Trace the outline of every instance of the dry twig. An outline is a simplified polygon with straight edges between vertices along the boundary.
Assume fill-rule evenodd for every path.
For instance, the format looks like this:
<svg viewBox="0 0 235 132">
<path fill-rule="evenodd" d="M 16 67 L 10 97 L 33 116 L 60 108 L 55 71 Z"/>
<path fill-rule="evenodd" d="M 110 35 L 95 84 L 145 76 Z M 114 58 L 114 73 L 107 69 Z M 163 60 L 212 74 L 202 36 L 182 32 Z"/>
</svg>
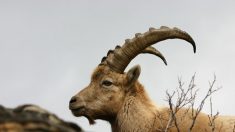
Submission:
<svg viewBox="0 0 235 132">
<path fill-rule="evenodd" d="M 221 88 L 214 89 L 214 85 L 216 81 L 216 76 L 214 76 L 214 78 L 212 82 L 209 82 L 209 88 L 205 96 L 202 100 L 199 105 L 196 109 L 194 109 L 195 105 L 195 100 L 197 95 L 198 89 L 196 89 L 195 80 L 195 73 L 192 77 L 188 86 L 185 90 L 184 85 L 180 77 L 178 80 L 178 83 L 179 85 L 176 90 L 171 93 L 171 95 L 167 90 L 166 93 L 166 101 L 168 102 L 169 108 L 169 115 L 170 115 L 165 128 L 164 132 L 167 132 L 171 127 L 175 127 L 176 128 L 178 132 L 180 132 L 179 126 L 184 119 L 189 113 L 190 109 L 191 111 L 191 116 L 192 122 L 188 130 L 190 132 L 191 132 L 195 124 L 196 120 L 204 105 L 207 98 L 211 97 L 212 94 L 220 89 Z M 209 116 L 208 117 L 210 121 L 209 124 L 211 127 L 212 132 L 215 130 L 215 120 L 217 117 L 219 113 L 217 111 L 217 114 L 213 115 L 212 112 L 212 101 L 211 104 L 211 115 Z M 182 117 L 176 117 L 177 113 L 184 107 L 186 107 L 186 109 Z M 174 104 L 173 100 L 176 99 L 175 103 Z"/>
</svg>

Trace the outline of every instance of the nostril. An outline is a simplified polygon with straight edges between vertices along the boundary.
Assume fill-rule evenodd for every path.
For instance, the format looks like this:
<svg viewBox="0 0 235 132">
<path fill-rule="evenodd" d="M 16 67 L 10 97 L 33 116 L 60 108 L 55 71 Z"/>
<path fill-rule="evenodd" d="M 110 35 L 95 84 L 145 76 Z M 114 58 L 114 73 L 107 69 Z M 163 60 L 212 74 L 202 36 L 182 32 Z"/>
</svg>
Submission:
<svg viewBox="0 0 235 132">
<path fill-rule="evenodd" d="M 72 97 L 69 103 L 71 104 L 77 101 L 76 98 L 77 97 Z"/>
</svg>

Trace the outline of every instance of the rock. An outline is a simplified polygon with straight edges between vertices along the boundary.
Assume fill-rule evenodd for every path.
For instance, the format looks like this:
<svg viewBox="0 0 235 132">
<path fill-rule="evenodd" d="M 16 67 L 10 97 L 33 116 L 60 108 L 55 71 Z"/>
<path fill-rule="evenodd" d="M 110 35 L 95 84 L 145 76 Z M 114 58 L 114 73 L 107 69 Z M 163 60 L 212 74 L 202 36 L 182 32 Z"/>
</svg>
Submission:
<svg viewBox="0 0 235 132">
<path fill-rule="evenodd" d="M 40 132 L 82 132 L 82 129 L 77 125 L 75 123 L 64 121 L 55 115 L 35 105 L 23 105 L 18 107 L 14 109 L 6 108 L 0 105 L 0 132 L 25 132 L 29 131 Z"/>
</svg>

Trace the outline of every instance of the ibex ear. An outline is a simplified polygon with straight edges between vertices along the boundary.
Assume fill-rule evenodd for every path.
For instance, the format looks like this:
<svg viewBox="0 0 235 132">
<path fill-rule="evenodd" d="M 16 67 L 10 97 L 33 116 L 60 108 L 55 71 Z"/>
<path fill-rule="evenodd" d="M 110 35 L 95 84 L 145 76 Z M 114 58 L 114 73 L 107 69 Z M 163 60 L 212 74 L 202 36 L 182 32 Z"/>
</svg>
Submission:
<svg viewBox="0 0 235 132">
<path fill-rule="evenodd" d="M 134 83 L 138 80 L 141 70 L 141 69 L 139 65 L 137 65 L 133 67 L 127 72 L 127 84 L 128 86 L 132 86 L 134 84 L 136 84 Z"/>
</svg>

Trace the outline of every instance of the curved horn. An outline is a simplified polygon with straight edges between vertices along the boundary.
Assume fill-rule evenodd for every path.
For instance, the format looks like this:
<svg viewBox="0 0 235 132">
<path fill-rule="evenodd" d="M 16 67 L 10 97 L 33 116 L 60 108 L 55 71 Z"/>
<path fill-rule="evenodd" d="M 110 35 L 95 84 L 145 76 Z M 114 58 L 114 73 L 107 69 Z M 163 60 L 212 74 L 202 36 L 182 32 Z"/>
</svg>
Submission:
<svg viewBox="0 0 235 132">
<path fill-rule="evenodd" d="M 124 45 L 120 48 L 116 48 L 112 54 L 108 55 L 107 59 L 106 60 L 111 69 L 119 73 L 123 73 L 125 69 L 132 59 L 134 58 L 144 50 L 148 47 L 158 42 L 168 39 L 181 39 L 186 41 L 190 43 L 193 47 L 194 53 L 196 52 L 196 46 L 194 41 L 191 36 L 187 33 L 177 28 L 170 29 L 170 28 L 163 26 L 159 29 L 150 28 L 148 32 L 142 33 L 144 34 L 137 33 L 133 39 L 126 39 Z"/>
<path fill-rule="evenodd" d="M 155 55 L 162 59 L 166 66 L 167 64 L 167 62 L 165 58 L 160 51 L 159 51 L 153 47 L 151 46 L 148 47 L 141 52 L 142 53 L 147 53 Z"/>
<path fill-rule="evenodd" d="M 160 51 L 159 51 L 153 47 L 151 46 L 150 46 L 146 48 L 141 52 L 142 54 L 149 53 L 147 54 L 152 54 L 160 58 L 161 58 L 165 65 L 167 65 L 167 62 L 165 58 Z M 107 63 L 106 61 L 109 55 L 114 53 L 114 50 L 110 50 L 107 52 L 107 56 L 104 56 L 102 59 L 100 64 L 98 65 L 101 65 Z M 115 48 L 115 50 L 121 48 L 118 44 Z"/>
</svg>

